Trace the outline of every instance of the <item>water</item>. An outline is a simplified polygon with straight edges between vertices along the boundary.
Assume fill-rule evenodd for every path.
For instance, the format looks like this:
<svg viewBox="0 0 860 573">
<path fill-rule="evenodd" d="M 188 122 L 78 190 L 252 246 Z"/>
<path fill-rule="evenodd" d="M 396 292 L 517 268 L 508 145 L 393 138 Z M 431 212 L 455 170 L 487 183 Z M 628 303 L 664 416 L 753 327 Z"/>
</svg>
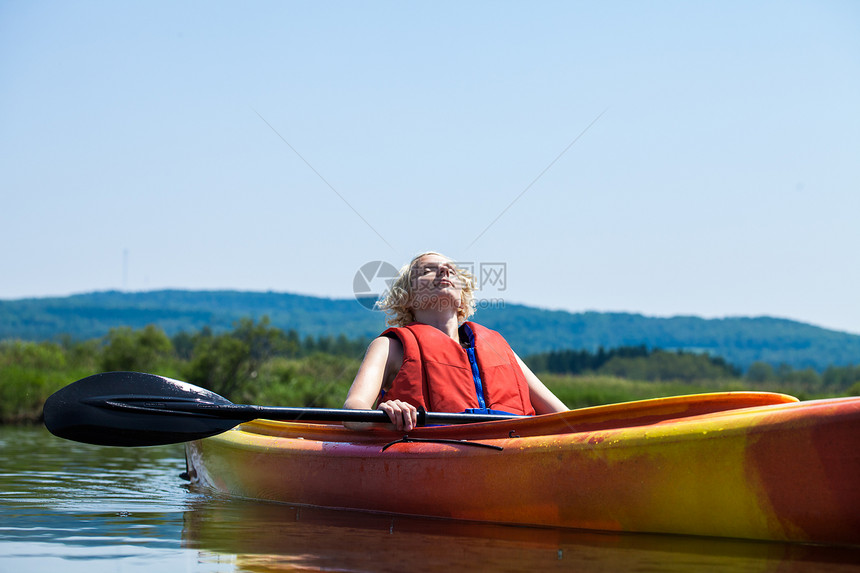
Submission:
<svg viewBox="0 0 860 573">
<path fill-rule="evenodd" d="M 54 438 L 41 428 L 0 427 L 0 572 L 52 573 L 161 571 L 172 572 L 263 572 L 293 570 L 353 571 L 540 571 L 719 571 L 860 572 L 860 548 L 837 548 L 658 535 L 622 535 L 552 529 L 502 526 L 367 514 L 237 500 L 192 488 L 178 477 L 184 469 L 183 447 L 119 448 L 88 446 Z"/>
</svg>

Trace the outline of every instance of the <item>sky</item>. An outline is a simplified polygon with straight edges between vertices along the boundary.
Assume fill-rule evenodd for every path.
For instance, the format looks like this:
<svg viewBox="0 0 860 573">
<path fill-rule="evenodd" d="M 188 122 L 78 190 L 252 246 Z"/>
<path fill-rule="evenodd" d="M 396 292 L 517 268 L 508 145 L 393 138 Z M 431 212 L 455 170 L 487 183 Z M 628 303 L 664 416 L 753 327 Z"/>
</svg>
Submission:
<svg viewBox="0 0 860 573">
<path fill-rule="evenodd" d="M 420 251 L 436 250 L 475 269 L 482 301 L 578 311 L 636 312 L 651 316 L 775 316 L 860 334 L 860 3 L 850 0 L 764 1 L 448 2 L 343 1 L 145 2 L 2 0 L 0 9 L 0 299 L 58 296 L 102 290 L 221 289 L 288 292 L 340 298 L 353 297 L 358 269 L 377 260 L 399 267 Z"/>
</svg>

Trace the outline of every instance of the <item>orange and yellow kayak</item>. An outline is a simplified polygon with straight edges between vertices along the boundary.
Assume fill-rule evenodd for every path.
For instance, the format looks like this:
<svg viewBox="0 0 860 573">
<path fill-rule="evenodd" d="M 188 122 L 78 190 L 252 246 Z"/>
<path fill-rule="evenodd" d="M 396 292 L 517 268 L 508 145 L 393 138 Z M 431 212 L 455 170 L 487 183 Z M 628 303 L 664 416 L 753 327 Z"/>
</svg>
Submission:
<svg viewBox="0 0 860 573">
<path fill-rule="evenodd" d="M 860 397 L 800 402 L 783 394 L 739 392 L 673 397 L 588 408 L 555 414 L 466 425 L 418 428 L 406 435 L 382 428 L 358 431 L 332 424 L 256 421 L 187 445 L 189 474 L 196 483 L 237 496 L 296 504 L 489 522 L 615 531 L 664 533 L 852 545 L 860 545 Z"/>
</svg>

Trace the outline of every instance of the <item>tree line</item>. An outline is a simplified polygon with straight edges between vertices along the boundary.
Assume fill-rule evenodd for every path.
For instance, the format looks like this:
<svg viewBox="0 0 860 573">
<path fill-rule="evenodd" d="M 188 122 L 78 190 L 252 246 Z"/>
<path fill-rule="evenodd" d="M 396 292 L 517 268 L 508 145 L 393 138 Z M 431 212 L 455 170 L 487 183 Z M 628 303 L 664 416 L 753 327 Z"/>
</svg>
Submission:
<svg viewBox="0 0 860 573">
<path fill-rule="evenodd" d="M 115 328 L 102 338 L 79 341 L 67 337 L 57 342 L 0 341 L 0 422 L 38 421 L 44 400 L 57 389 L 73 381 L 99 372 L 124 370 L 155 373 L 202 386 L 236 402 L 313 407 L 341 407 L 370 339 L 335 336 L 301 336 L 296 330 L 282 331 L 265 318 L 258 321 L 243 319 L 235 323 L 233 330 L 216 332 L 209 328 L 170 336 L 153 324 L 137 330 L 127 327 Z M 739 389 L 781 391 L 803 398 L 831 395 L 860 394 L 860 366 L 832 367 L 820 372 L 755 362 L 745 373 L 718 357 L 684 351 L 670 351 L 639 346 L 610 349 L 584 350 L 561 350 L 524 357 L 525 362 L 571 407 L 665 395 Z"/>
<path fill-rule="evenodd" d="M 607 350 L 601 347 L 595 352 L 584 350 L 561 350 L 532 355 L 525 359 L 533 370 L 558 374 L 579 375 L 586 373 L 597 373 L 644 380 L 674 380 L 691 381 L 705 379 L 732 378 L 741 376 L 741 370 L 729 364 L 722 358 L 708 355 L 681 351 L 670 352 L 659 349 L 649 349 L 645 345 L 621 347 Z"/>
<path fill-rule="evenodd" d="M 186 381 L 213 391 L 233 401 L 277 403 L 283 405 L 318 407 L 337 407 L 341 405 L 369 341 L 338 336 L 300 336 L 295 330 L 285 331 L 271 326 L 267 317 L 258 321 L 243 319 L 236 322 L 232 331 L 216 332 L 207 327 L 195 333 L 181 332 L 169 338 L 159 326 L 151 325 L 137 330 L 127 327 L 113 328 L 105 337 L 81 341 L 66 337 L 57 342 L 0 341 L 0 422 L 34 421 L 40 418 L 42 405 L 49 395 L 66 384 L 98 372 L 115 371 L 136 371 L 153 373 Z"/>
<path fill-rule="evenodd" d="M 580 376 L 590 374 L 604 375 L 636 380 L 694 382 L 704 380 L 739 379 L 756 388 L 770 388 L 799 393 L 860 394 L 860 365 L 830 366 L 820 373 L 811 368 L 795 369 L 785 364 L 776 366 L 763 362 L 755 362 L 745 372 L 720 357 L 680 350 L 651 349 L 642 345 L 608 349 L 600 348 L 593 352 L 586 350 L 561 350 L 531 355 L 524 359 L 535 372 L 546 372 L 563 375 Z"/>
</svg>

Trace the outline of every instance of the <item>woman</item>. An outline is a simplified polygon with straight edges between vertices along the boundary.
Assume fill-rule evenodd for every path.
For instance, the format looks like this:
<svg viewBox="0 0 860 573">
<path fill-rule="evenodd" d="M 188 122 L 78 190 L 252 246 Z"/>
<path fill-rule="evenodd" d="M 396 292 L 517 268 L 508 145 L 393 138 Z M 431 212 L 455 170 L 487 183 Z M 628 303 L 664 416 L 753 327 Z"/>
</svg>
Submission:
<svg viewBox="0 0 860 573">
<path fill-rule="evenodd" d="M 379 306 L 391 314 L 388 323 L 396 325 L 372 341 L 348 394 L 344 407 L 354 409 L 379 409 L 386 412 L 397 430 L 407 432 L 416 426 L 419 405 L 429 411 L 503 413 L 530 415 L 566 411 L 566 407 L 530 370 L 498 333 L 465 320 L 474 313 L 475 307 L 471 276 L 439 253 L 429 252 L 417 256 L 403 268 L 388 294 Z"/>
</svg>

